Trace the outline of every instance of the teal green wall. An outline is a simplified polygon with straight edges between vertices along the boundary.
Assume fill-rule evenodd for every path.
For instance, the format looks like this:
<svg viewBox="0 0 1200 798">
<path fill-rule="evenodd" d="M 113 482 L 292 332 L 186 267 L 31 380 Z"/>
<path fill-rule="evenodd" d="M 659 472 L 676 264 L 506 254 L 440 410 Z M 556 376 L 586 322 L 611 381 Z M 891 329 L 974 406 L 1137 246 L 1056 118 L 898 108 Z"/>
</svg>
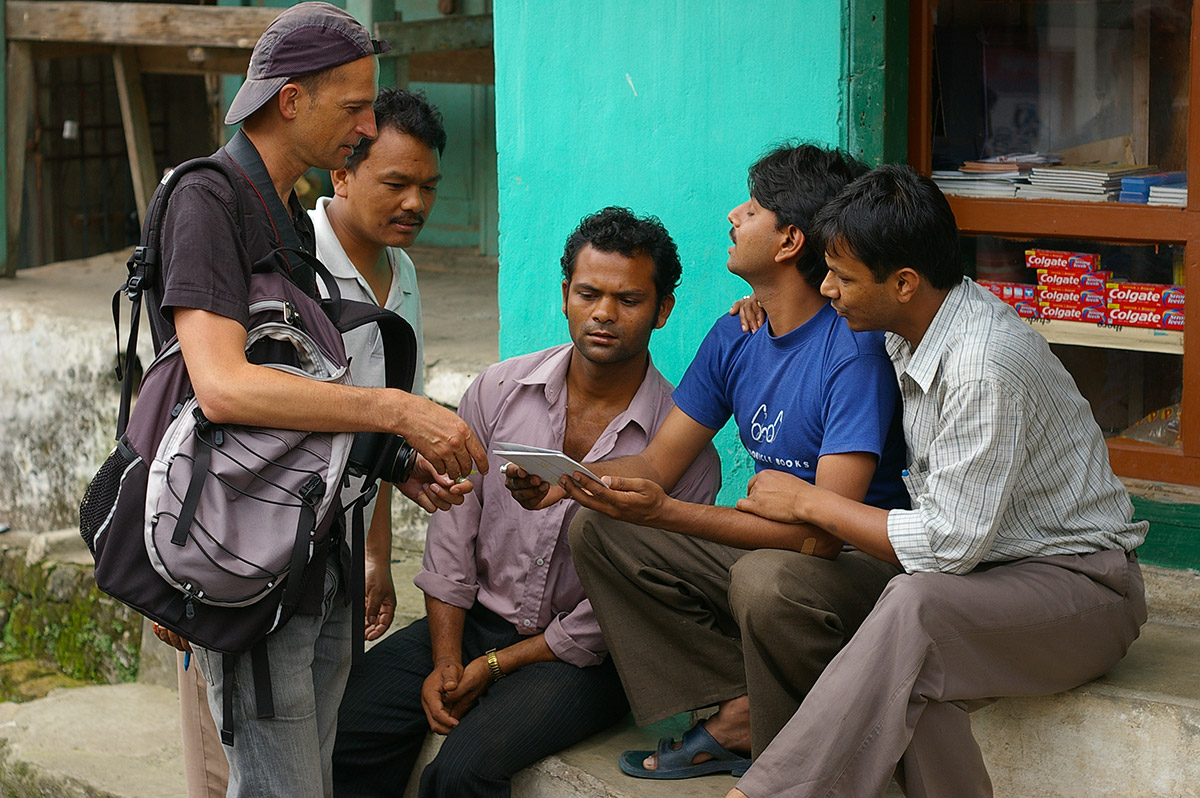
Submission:
<svg viewBox="0 0 1200 798">
<path fill-rule="evenodd" d="M 496 112 L 500 217 L 500 354 L 504 358 L 568 340 L 561 308 L 559 259 L 564 241 L 581 216 L 613 203 L 659 216 L 678 243 L 684 270 L 675 310 L 666 327 L 655 334 L 651 349 L 657 366 L 676 383 L 714 319 L 748 290 L 744 282 L 725 271 L 729 209 L 746 199 L 746 169 L 769 145 L 792 136 L 839 146 L 845 144 L 843 3 L 829 1 L 719 0 L 697 3 L 690 0 L 495 0 Z M 727 430 L 717 439 L 725 470 L 724 504 L 742 495 L 751 470 L 743 448 Z"/>
</svg>

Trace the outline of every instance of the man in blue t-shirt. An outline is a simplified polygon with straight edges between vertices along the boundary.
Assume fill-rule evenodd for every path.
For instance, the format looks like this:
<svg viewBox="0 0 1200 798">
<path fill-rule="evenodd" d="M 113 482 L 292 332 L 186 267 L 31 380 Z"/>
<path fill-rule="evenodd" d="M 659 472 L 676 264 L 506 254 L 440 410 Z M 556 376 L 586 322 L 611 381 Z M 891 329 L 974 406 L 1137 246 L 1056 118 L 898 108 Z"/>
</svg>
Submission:
<svg viewBox="0 0 1200 798">
<path fill-rule="evenodd" d="M 817 290 L 826 273 L 822 245 L 808 228 L 817 211 L 863 168 L 839 152 L 801 144 L 778 147 L 749 170 L 750 199 L 732 210 L 728 269 L 750 283 L 769 323 L 748 335 L 731 315 L 716 322 L 673 396 L 677 405 L 642 454 L 588 465 L 606 481 L 604 485 L 581 475 L 551 487 L 511 464 L 505 465 L 508 487 L 527 509 L 542 508 L 567 495 L 584 506 L 570 529 L 573 556 L 639 724 L 648 724 L 697 707 L 718 705 L 718 712 L 686 733 L 680 742 L 664 740 L 657 751 L 625 751 L 619 764 L 627 774 L 647 778 L 681 778 L 724 770 L 738 774 L 750 766 L 747 754 L 761 752 L 790 718 L 825 666 L 852 635 L 898 568 L 854 550 L 843 551 L 841 542 L 819 527 L 779 523 L 731 508 L 689 504 L 665 493 L 732 415 L 757 468 L 785 471 L 841 494 L 885 508 L 908 507 L 900 472 L 904 450 L 896 380 L 879 334 L 851 332 Z M 605 318 L 592 320 L 598 342 L 604 340 Z"/>
</svg>

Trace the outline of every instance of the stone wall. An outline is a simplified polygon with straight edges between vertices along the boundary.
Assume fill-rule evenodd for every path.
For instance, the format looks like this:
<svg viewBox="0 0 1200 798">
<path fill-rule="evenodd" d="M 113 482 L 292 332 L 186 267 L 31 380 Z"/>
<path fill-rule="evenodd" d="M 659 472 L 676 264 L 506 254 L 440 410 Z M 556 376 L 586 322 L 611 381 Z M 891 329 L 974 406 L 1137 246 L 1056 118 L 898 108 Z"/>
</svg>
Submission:
<svg viewBox="0 0 1200 798">
<path fill-rule="evenodd" d="M 0 520 L 17 530 L 40 531 L 76 526 L 79 500 L 85 486 L 113 444 L 119 385 L 114 374 L 116 347 L 111 315 L 110 296 L 123 279 L 126 253 L 113 254 L 21 271 L 19 278 L 0 284 L 0 351 L 4 366 L 0 371 Z M 143 324 L 143 363 L 149 363 L 150 337 Z M 128 326 L 128 303 L 122 307 L 123 334 Z"/>
<path fill-rule="evenodd" d="M 85 682 L 112 683 L 131 680 L 137 676 L 143 619 L 137 613 L 102 593 L 95 585 L 90 562 L 71 561 L 78 558 L 62 559 L 52 551 L 44 558 L 38 556 L 46 548 L 30 545 L 29 536 L 19 536 L 0 541 L 0 663 L 31 659 L 54 662 L 65 676 Z M 70 530 L 63 533 L 49 533 L 62 539 L 74 532 Z"/>
</svg>

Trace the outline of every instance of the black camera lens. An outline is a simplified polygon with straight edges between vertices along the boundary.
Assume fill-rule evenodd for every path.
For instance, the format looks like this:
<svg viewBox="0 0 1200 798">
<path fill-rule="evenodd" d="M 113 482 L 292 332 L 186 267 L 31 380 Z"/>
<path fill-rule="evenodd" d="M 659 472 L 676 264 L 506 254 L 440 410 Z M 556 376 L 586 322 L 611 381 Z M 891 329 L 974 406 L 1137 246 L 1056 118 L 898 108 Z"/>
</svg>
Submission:
<svg viewBox="0 0 1200 798">
<path fill-rule="evenodd" d="M 349 456 L 347 470 L 352 475 L 380 478 L 391 483 L 401 483 L 407 481 L 411 475 L 416 459 L 417 452 L 400 436 L 384 433 L 356 433 Z"/>
<path fill-rule="evenodd" d="M 381 478 L 391 483 L 396 484 L 406 482 L 411 476 L 415 463 L 417 453 L 407 442 L 403 437 L 390 435 L 391 439 L 383 454 L 383 465 L 381 473 Z"/>
</svg>

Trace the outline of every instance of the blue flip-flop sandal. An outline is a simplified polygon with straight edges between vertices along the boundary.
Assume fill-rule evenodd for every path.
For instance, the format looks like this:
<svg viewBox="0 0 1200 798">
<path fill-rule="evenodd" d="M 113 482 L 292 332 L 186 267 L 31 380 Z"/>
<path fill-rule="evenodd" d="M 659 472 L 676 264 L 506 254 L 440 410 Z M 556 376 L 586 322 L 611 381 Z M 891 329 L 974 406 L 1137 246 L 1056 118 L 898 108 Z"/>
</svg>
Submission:
<svg viewBox="0 0 1200 798">
<path fill-rule="evenodd" d="M 674 748 L 675 740 L 666 736 L 659 740 L 656 751 L 634 750 L 622 752 L 619 764 L 624 773 L 638 778 L 671 780 L 688 778 L 715 773 L 727 772 L 734 776 L 742 776 L 752 764 L 750 759 L 730 751 L 716 741 L 699 723 L 682 735 L 679 749 Z M 651 754 L 657 754 L 657 767 L 653 770 L 645 768 L 642 763 Z M 709 753 L 713 759 L 694 764 L 693 760 L 699 753 Z"/>
</svg>

